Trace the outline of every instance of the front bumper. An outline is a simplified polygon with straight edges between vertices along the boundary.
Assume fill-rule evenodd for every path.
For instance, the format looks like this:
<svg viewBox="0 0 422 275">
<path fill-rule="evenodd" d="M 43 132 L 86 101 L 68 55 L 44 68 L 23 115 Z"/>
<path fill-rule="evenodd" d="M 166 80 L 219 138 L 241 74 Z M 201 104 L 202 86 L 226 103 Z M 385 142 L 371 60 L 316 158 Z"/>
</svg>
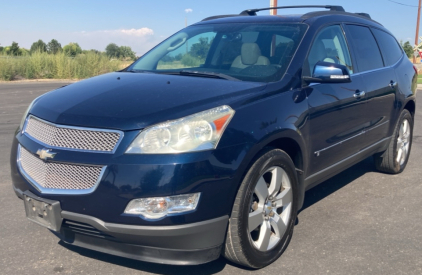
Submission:
<svg viewBox="0 0 422 275">
<path fill-rule="evenodd" d="M 52 194 L 42 193 L 25 179 L 17 165 L 17 153 L 19 144 L 33 155 L 43 146 L 17 132 L 11 150 L 11 174 L 14 187 L 24 191 L 29 191 L 43 198 L 60 202 L 61 208 L 66 211 L 94 217 L 108 223 L 152 226 L 167 226 L 189 224 L 213 219 L 224 216 L 230 215 L 235 196 L 244 171 L 243 162 L 248 147 L 244 144 L 209 151 L 172 155 L 128 155 L 124 153 L 126 148 L 136 133 L 125 133 L 125 137 L 115 154 L 106 154 L 77 152 L 55 149 L 55 155 L 53 162 L 72 164 L 100 165 L 107 167 L 96 189 L 92 193 L 80 195 L 68 194 Z M 195 211 L 186 214 L 169 216 L 159 220 L 153 221 L 146 220 L 139 216 L 124 214 L 125 209 L 130 201 L 134 199 L 180 195 L 180 194 L 201 193 L 201 198 Z"/>
<path fill-rule="evenodd" d="M 11 150 L 11 172 L 13 187 L 18 197 L 22 197 L 30 192 L 40 200 L 56 201 L 60 203 L 62 223 L 59 231 L 53 233 L 69 244 L 115 255 L 151 262 L 171 264 L 197 264 L 204 263 L 217 259 L 220 255 L 226 232 L 229 217 L 235 196 L 245 168 L 244 160 L 250 145 L 245 143 L 214 150 L 173 155 L 126 155 L 125 150 L 139 131 L 126 132 L 121 144 L 114 154 L 99 154 L 53 149 L 56 154 L 53 162 L 107 166 L 97 188 L 92 193 L 80 195 L 64 194 L 43 194 L 25 179 L 17 165 L 17 152 L 19 144 L 33 155 L 43 146 L 16 131 Z M 195 211 L 181 215 L 168 216 L 156 221 L 148 221 L 139 216 L 124 214 L 124 210 L 130 201 L 138 198 L 168 196 L 201 192 L 200 201 Z"/>
<path fill-rule="evenodd" d="M 166 226 L 140 226 L 108 223 L 94 217 L 65 211 L 61 211 L 62 223 L 60 229 L 56 232 L 52 231 L 55 235 L 68 244 L 118 256 L 144 261 L 166 264 L 185 265 L 201 264 L 215 260 L 220 256 L 223 243 L 228 222 L 228 216 L 224 216 L 217 218 L 200 222 L 182 225 Z M 41 201 L 44 199 L 26 190 L 25 195 Z M 14 188 L 15 193 L 18 197 L 23 198 L 23 193 L 20 189 Z"/>
</svg>

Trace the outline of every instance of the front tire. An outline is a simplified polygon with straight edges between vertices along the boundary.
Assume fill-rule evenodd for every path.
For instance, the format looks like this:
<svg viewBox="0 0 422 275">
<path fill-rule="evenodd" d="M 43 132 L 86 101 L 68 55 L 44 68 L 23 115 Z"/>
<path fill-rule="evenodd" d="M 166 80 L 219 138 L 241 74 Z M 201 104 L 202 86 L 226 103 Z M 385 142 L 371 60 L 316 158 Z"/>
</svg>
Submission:
<svg viewBox="0 0 422 275">
<path fill-rule="evenodd" d="M 413 129 L 413 118 L 408 110 L 404 109 L 401 113 L 390 143 L 386 151 L 374 155 L 374 159 L 377 170 L 383 172 L 391 174 L 397 174 L 402 172 L 405 168 L 407 164 L 409 157 L 412 143 Z"/>
<path fill-rule="evenodd" d="M 295 167 L 291 159 L 283 150 L 273 149 L 263 154 L 252 166 L 246 175 L 238 191 L 231 215 L 223 255 L 229 260 L 238 264 L 252 268 L 261 268 L 275 261 L 286 249 L 291 239 L 297 214 L 297 177 Z"/>
</svg>

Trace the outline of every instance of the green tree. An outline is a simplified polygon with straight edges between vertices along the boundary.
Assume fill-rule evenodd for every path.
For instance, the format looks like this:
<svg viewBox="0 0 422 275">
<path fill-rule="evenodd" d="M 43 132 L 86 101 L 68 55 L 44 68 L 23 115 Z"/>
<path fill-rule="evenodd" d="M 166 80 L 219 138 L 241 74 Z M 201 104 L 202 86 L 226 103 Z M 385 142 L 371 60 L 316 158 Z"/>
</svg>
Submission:
<svg viewBox="0 0 422 275">
<path fill-rule="evenodd" d="M 38 41 L 33 43 L 31 46 L 30 50 L 31 54 L 35 52 L 46 52 L 47 50 L 47 46 L 40 38 Z"/>
<path fill-rule="evenodd" d="M 168 55 L 166 55 L 160 59 L 160 61 L 165 62 L 172 62 L 176 59 L 174 57 L 167 54 Z"/>
<path fill-rule="evenodd" d="M 9 49 L 9 54 L 14 56 L 18 56 L 20 53 L 20 52 L 19 48 L 18 43 L 13 41 L 12 44 Z"/>
<path fill-rule="evenodd" d="M 0 46 L 0 53 L 3 52 L 4 47 Z"/>
<path fill-rule="evenodd" d="M 127 46 L 120 46 L 119 50 L 120 52 L 120 57 L 123 58 L 130 58 L 132 60 L 136 60 L 135 52 L 133 51 L 132 51 L 131 47 Z"/>
<path fill-rule="evenodd" d="M 17 55 L 24 56 L 30 55 L 30 51 L 24 48 L 19 48 L 19 54 Z"/>
<path fill-rule="evenodd" d="M 174 57 L 174 60 L 179 61 L 183 58 L 183 54 L 181 53 L 180 53 Z"/>
<path fill-rule="evenodd" d="M 57 41 L 57 40 L 53 39 L 48 43 L 47 48 L 47 52 L 51 54 L 55 54 L 61 52 L 62 50 L 61 44 Z"/>
<path fill-rule="evenodd" d="M 120 56 L 120 49 L 115 43 L 111 43 L 109 44 L 108 44 L 105 50 L 106 50 L 106 55 L 110 57 L 110 58 L 114 57 L 115 58 L 119 58 Z"/>
<path fill-rule="evenodd" d="M 199 37 L 199 42 L 192 45 L 189 52 L 191 56 L 201 59 L 205 59 L 208 52 L 210 48 L 212 41 L 209 41 L 208 37 L 201 37 L 200 39 Z"/>
<path fill-rule="evenodd" d="M 82 49 L 81 48 L 78 44 L 79 43 L 72 43 L 72 42 L 63 47 L 63 52 L 68 55 L 74 57 L 77 55 L 82 53 Z"/>
<path fill-rule="evenodd" d="M 414 53 L 413 47 L 411 45 L 409 41 L 406 41 L 404 44 L 403 41 L 400 41 L 400 44 L 404 50 L 408 58 L 412 57 Z"/>
</svg>

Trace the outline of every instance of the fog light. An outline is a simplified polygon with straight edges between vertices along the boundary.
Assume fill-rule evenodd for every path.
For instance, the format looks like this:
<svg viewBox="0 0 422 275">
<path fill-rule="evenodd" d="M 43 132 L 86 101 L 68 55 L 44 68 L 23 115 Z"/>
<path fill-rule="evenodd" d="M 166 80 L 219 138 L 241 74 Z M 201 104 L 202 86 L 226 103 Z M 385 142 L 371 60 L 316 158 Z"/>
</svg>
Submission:
<svg viewBox="0 0 422 275">
<path fill-rule="evenodd" d="M 159 219 L 166 216 L 173 215 L 190 212 L 196 209 L 199 199 L 201 193 L 196 193 L 192 194 L 180 195 L 164 197 L 147 198 L 135 199 L 129 202 L 124 212 L 126 214 L 136 215 L 140 215 L 147 219 L 154 220 Z"/>
</svg>

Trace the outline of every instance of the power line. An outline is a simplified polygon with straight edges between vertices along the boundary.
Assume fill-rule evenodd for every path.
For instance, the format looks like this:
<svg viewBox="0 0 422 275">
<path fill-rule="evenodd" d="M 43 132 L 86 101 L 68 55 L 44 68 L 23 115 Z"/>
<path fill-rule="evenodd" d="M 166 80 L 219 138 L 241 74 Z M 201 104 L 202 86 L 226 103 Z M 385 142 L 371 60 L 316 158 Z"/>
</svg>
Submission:
<svg viewBox="0 0 422 275">
<path fill-rule="evenodd" d="M 388 0 L 388 1 L 401 5 L 411 7 L 416 7 L 416 8 L 419 6 L 405 4 L 403 3 L 398 2 L 390 0 Z"/>
</svg>

